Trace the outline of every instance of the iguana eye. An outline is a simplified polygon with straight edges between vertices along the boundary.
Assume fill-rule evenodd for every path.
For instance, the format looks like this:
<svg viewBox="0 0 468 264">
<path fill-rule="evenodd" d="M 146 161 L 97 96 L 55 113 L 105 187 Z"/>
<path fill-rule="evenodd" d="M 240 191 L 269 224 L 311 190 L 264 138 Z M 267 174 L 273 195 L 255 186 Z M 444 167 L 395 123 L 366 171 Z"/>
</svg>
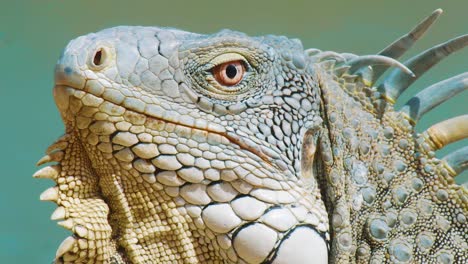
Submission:
<svg viewBox="0 0 468 264">
<path fill-rule="evenodd" d="M 243 79 L 245 72 L 245 66 L 243 61 L 239 60 L 233 61 L 226 62 L 214 67 L 212 70 L 213 75 L 217 82 L 224 86 L 232 86 L 236 85 Z"/>
</svg>

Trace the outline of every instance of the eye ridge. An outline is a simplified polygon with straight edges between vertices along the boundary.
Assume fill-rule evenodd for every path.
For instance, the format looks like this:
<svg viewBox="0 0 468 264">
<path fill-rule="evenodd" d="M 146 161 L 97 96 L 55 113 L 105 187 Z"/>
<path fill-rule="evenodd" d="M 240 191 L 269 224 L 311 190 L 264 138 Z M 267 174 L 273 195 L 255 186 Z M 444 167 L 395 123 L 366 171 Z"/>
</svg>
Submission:
<svg viewBox="0 0 468 264">
<path fill-rule="evenodd" d="M 212 68 L 212 73 L 216 81 L 220 84 L 224 86 L 234 86 L 240 83 L 243 79 L 246 73 L 246 69 L 245 62 L 241 60 L 236 60 L 234 61 L 230 61 L 222 63 Z"/>
</svg>

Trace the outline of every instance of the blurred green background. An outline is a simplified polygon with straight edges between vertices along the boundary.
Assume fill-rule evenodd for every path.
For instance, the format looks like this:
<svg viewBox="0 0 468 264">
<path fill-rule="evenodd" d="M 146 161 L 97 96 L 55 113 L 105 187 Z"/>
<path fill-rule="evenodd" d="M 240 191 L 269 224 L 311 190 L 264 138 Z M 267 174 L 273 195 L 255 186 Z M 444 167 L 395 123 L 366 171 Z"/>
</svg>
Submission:
<svg viewBox="0 0 468 264">
<path fill-rule="evenodd" d="M 0 101 L 1 174 L 0 191 L 0 263 L 50 263 L 59 244 L 69 233 L 48 219 L 55 208 L 55 204 L 40 202 L 38 198 L 40 193 L 53 183 L 46 180 L 34 180 L 30 177 L 36 169 L 34 164 L 43 154 L 47 146 L 63 133 L 63 127 L 52 97 L 54 65 L 62 49 L 68 41 L 80 35 L 118 25 L 154 25 L 175 27 L 194 32 L 209 33 L 228 28 L 245 32 L 250 35 L 273 34 L 299 38 L 306 47 L 362 54 L 373 54 L 413 27 L 417 22 L 437 8 L 443 8 L 445 13 L 424 39 L 420 41 L 411 54 L 418 52 L 448 39 L 468 32 L 468 0 L 439 1 L 435 0 L 353 1 L 331 0 L 303 1 L 153 1 L 118 1 L 114 0 L 86 1 L 42 1 L 38 0 L 14 1 L 3 0 L 0 4 Z M 468 48 L 445 60 L 419 80 L 402 98 L 401 103 L 419 90 L 435 82 L 468 70 Z M 418 126 L 419 131 L 438 121 L 468 112 L 468 94 L 465 92 L 426 116 Z M 459 147 L 468 144 L 466 140 L 450 146 L 437 154 L 441 156 Z M 466 181 L 468 177 L 466 172 L 458 181 Z"/>
</svg>

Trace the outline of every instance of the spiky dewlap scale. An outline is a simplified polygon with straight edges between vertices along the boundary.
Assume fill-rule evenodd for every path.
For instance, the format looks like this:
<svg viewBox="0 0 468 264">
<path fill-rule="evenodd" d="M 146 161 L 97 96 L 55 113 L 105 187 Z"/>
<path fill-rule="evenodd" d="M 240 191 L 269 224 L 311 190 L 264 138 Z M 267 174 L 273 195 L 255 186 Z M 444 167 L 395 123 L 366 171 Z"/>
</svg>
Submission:
<svg viewBox="0 0 468 264">
<path fill-rule="evenodd" d="M 254 38 L 228 30 L 207 36 L 170 29 L 138 27 L 119 27 L 80 37 L 69 43 L 57 65 L 54 96 L 66 127 L 65 135 L 49 148 L 38 164 L 55 163 L 36 172 L 33 177 L 53 179 L 57 184 L 41 194 L 41 199 L 59 204 L 51 218 L 73 233 L 57 249 L 55 263 L 417 263 L 465 263 L 468 257 L 468 193 L 452 179 L 467 167 L 468 146 L 440 160 L 434 157 L 435 151 L 450 143 L 468 137 L 468 115 L 438 123 L 419 135 L 413 129 L 421 115 L 468 88 L 467 73 L 436 83 L 413 97 L 402 109 L 396 111 L 393 106 L 399 95 L 427 70 L 445 57 L 467 45 L 468 36 L 464 35 L 434 47 L 402 63 L 396 60 L 418 40 L 442 12 L 437 10 L 412 30 L 376 55 L 359 56 L 312 49 L 304 51 L 299 41 L 273 36 Z M 234 65 L 227 77 L 243 74 L 234 85 L 224 83 L 218 70 L 227 68 Z M 387 70 L 391 72 L 382 80 L 378 79 Z"/>
</svg>

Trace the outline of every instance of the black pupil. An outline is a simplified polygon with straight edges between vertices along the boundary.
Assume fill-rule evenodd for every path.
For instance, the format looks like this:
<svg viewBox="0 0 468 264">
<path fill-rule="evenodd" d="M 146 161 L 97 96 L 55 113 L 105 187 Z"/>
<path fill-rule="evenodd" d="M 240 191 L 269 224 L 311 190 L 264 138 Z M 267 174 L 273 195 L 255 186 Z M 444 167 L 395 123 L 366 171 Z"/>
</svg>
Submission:
<svg viewBox="0 0 468 264">
<path fill-rule="evenodd" d="M 237 68 L 232 64 L 231 64 L 226 67 L 226 74 L 228 78 L 233 79 L 237 74 Z"/>
</svg>

